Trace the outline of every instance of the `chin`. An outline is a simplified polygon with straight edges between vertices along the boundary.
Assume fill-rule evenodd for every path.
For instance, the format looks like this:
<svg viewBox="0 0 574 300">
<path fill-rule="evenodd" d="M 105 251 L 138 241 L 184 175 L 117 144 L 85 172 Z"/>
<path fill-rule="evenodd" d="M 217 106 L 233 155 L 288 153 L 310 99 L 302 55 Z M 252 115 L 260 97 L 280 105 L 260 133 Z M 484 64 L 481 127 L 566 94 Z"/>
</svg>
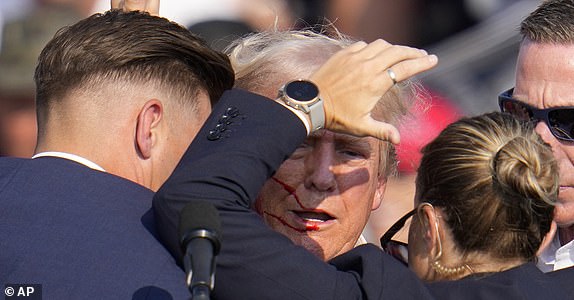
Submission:
<svg viewBox="0 0 574 300">
<path fill-rule="evenodd" d="M 570 201 L 565 203 L 559 201 L 556 205 L 554 212 L 554 221 L 557 223 L 558 227 L 568 227 L 574 224 L 574 202 Z"/>
<path fill-rule="evenodd" d="M 305 239 L 300 241 L 300 243 L 295 243 L 303 247 L 314 255 L 320 259 L 325 261 L 330 259 L 333 257 L 327 257 L 327 255 L 324 250 L 318 243 L 311 239 Z"/>
</svg>

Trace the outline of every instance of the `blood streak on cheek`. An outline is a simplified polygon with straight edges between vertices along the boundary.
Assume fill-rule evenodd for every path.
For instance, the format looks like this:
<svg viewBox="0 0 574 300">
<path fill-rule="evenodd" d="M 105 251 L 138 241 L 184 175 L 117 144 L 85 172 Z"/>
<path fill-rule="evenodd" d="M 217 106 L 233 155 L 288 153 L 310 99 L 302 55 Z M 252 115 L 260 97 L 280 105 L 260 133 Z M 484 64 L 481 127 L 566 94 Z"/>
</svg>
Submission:
<svg viewBox="0 0 574 300">
<path fill-rule="evenodd" d="M 314 223 L 307 223 L 306 225 L 306 229 L 304 230 L 299 229 L 292 226 L 284 221 L 284 220 L 277 216 L 269 213 L 268 212 L 264 212 L 264 214 L 266 214 L 274 218 L 280 222 L 284 225 L 295 230 L 299 232 L 313 231 L 317 231 L 320 229 L 318 225 Z M 275 177 L 271 177 L 272 179 L 284 188 L 284 190 L 294 197 L 298 205 L 303 209 L 307 209 L 301 202 L 297 194 L 295 188 L 283 182 Z"/>
<path fill-rule="evenodd" d="M 284 188 L 284 190 L 294 197 L 299 206 L 303 209 L 309 209 L 303 205 L 300 200 L 296 192 L 295 188 L 287 184 L 280 180 L 275 177 L 271 177 L 271 179 L 272 179 Z M 316 224 L 315 227 L 317 227 Z"/>
<path fill-rule="evenodd" d="M 270 213 L 266 212 L 263 213 L 275 219 L 281 223 L 285 226 L 286 226 L 294 230 L 299 232 L 304 233 L 306 230 L 299 229 L 292 226 L 285 221 L 281 218 L 280 217 Z M 318 230 L 318 228 L 319 227 L 315 225 L 315 227 L 318 227 L 314 230 Z M 309 226 L 310 225 L 307 225 L 307 229 Z M 308 228 L 307 230 L 309 230 Z"/>
</svg>

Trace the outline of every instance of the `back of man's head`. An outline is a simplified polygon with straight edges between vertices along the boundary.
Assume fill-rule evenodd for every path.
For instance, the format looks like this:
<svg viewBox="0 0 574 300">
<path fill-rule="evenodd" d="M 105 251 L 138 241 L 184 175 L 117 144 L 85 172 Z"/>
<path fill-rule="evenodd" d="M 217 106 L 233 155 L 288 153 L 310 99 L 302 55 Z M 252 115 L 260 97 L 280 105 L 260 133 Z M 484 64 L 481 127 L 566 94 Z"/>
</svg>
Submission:
<svg viewBox="0 0 574 300">
<path fill-rule="evenodd" d="M 232 86 L 234 80 L 232 70 L 227 58 L 222 54 L 208 48 L 203 41 L 190 33 L 187 29 L 165 19 L 138 12 L 125 12 L 114 10 L 101 14 L 96 14 L 59 31 L 43 50 L 40 56 L 34 77 L 37 88 L 36 99 L 41 123 L 54 105 L 61 105 L 60 101 L 70 92 L 99 86 L 104 82 L 153 84 L 183 101 L 191 101 L 200 88 L 208 93 L 212 102 L 216 101 L 224 91 Z"/>
<path fill-rule="evenodd" d="M 40 55 L 35 73 L 38 126 L 38 141 L 37 152 L 55 151 L 72 153 L 89 159 L 111 173 L 134 181 L 152 189 L 158 188 L 168 176 L 209 113 L 210 103 L 217 101 L 224 91 L 233 87 L 234 76 L 229 60 L 225 55 L 211 49 L 199 38 L 183 27 L 166 19 L 139 12 L 125 12 L 114 10 L 101 14 L 96 14 L 68 27 L 62 28 L 46 46 Z"/>
</svg>

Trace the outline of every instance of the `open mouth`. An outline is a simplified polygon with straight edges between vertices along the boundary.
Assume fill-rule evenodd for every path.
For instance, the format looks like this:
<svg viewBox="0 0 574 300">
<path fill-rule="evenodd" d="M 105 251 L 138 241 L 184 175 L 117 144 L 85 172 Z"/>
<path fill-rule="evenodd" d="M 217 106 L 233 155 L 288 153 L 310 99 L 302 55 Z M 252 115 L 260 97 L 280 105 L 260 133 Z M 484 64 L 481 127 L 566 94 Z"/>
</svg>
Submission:
<svg viewBox="0 0 574 300">
<path fill-rule="evenodd" d="M 302 219 L 308 222 L 324 222 L 329 221 L 335 219 L 334 217 L 324 212 L 303 211 L 293 211 L 294 215 L 295 214 Z"/>
</svg>

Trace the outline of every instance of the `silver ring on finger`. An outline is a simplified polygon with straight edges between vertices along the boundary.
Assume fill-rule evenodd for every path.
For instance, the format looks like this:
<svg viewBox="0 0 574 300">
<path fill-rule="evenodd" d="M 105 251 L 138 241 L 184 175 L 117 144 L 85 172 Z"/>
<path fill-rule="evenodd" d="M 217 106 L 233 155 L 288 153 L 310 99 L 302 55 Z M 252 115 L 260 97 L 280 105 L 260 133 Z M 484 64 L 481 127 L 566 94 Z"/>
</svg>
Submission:
<svg viewBox="0 0 574 300">
<path fill-rule="evenodd" d="M 386 70 L 389 76 L 393 83 L 393 85 L 396 85 L 397 84 L 396 75 L 394 71 L 390 68 L 389 68 Z"/>
</svg>

